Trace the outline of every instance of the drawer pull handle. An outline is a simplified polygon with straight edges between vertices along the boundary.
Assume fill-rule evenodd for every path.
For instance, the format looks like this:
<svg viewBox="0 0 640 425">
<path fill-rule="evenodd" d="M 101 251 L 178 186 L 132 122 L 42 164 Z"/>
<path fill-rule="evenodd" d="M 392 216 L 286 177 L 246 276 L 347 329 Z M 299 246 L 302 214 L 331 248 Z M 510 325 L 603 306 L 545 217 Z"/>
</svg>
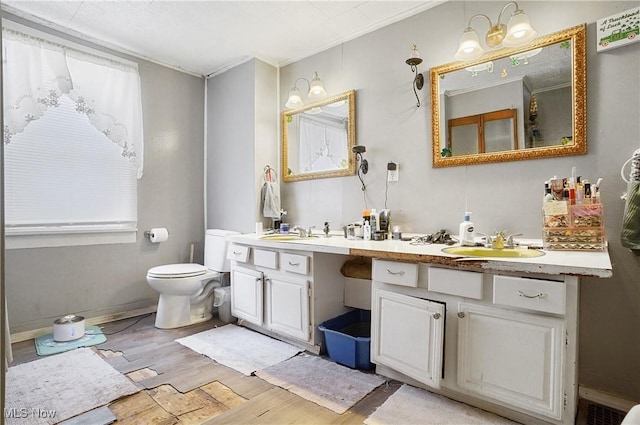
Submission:
<svg viewBox="0 0 640 425">
<path fill-rule="evenodd" d="M 441 317 L 440 313 L 437 313 L 437 312 L 433 314 L 433 318 L 437 320 Z"/>
<path fill-rule="evenodd" d="M 528 295 L 519 290 L 517 290 L 519 296 L 531 299 L 538 298 L 542 298 L 546 297 L 546 294 L 543 293 L 539 293 L 535 295 Z"/>
<path fill-rule="evenodd" d="M 233 250 L 233 254 L 236 256 L 238 256 L 243 252 L 234 251 Z"/>
<path fill-rule="evenodd" d="M 465 313 L 461 311 L 462 312 L 458 312 L 457 315 L 459 318 L 463 318 L 465 317 Z"/>
<path fill-rule="evenodd" d="M 388 269 L 386 269 L 387 273 L 391 275 L 397 276 L 397 275 L 402 276 L 406 273 L 402 270 L 397 272 L 394 272 Z"/>
<path fill-rule="evenodd" d="M 288 264 L 293 267 L 297 267 L 301 265 L 300 264 L 299 262 L 297 263 L 293 263 L 290 261 L 289 260 Z"/>
</svg>

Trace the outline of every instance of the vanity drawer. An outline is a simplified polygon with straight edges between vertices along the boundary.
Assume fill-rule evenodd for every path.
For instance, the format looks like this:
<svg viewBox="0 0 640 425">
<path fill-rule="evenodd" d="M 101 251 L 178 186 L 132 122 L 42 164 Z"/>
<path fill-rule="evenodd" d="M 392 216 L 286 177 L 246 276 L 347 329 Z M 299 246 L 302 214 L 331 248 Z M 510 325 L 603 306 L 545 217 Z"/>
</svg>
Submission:
<svg viewBox="0 0 640 425">
<path fill-rule="evenodd" d="M 227 252 L 227 259 L 234 260 L 238 262 L 247 263 L 249 258 L 250 247 L 241 245 L 235 245 L 231 244 L 233 245 L 229 245 Z"/>
<path fill-rule="evenodd" d="M 282 270 L 295 273 L 304 274 L 309 274 L 309 257 L 304 255 L 291 254 L 287 253 L 281 253 L 281 262 Z"/>
<path fill-rule="evenodd" d="M 447 269 L 434 267 L 429 267 L 428 272 L 428 290 L 435 292 L 476 299 L 482 299 L 483 295 L 483 273 Z"/>
<path fill-rule="evenodd" d="M 267 268 L 274 269 L 278 269 L 278 252 L 268 250 L 258 249 L 254 248 L 253 253 L 253 259 L 254 265 Z"/>
<path fill-rule="evenodd" d="M 408 263 L 391 261 L 374 259 L 372 266 L 372 279 L 376 281 L 403 286 L 417 287 L 418 279 L 418 263 Z"/>
<path fill-rule="evenodd" d="M 564 282 L 534 279 L 518 277 L 498 276 L 494 276 L 493 283 L 493 303 L 497 304 L 550 313 L 564 315 L 566 308 L 566 287 Z"/>
</svg>

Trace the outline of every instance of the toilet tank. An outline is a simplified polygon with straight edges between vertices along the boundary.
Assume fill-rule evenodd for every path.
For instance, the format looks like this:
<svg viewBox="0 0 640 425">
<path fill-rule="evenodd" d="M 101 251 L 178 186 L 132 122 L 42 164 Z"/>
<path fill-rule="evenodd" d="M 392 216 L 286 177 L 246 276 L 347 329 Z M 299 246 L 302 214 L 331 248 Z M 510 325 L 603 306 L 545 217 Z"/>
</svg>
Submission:
<svg viewBox="0 0 640 425">
<path fill-rule="evenodd" d="M 230 271 L 229 264 L 229 260 L 226 258 L 228 242 L 226 240 L 226 236 L 240 233 L 238 232 L 216 229 L 210 229 L 206 231 L 204 253 L 204 265 L 211 270 L 221 272 L 226 272 Z"/>
</svg>

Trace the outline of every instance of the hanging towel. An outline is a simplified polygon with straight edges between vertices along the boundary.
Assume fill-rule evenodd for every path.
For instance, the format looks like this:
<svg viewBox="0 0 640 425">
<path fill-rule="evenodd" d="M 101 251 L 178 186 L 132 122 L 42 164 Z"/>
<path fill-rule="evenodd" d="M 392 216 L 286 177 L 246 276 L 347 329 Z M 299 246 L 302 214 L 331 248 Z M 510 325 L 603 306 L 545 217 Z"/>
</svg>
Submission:
<svg viewBox="0 0 640 425">
<path fill-rule="evenodd" d="M 264 181 L 261 192 L 261 200 L 263 215 L 266 218 L 280 219 L 281 215 L 280 189 L 275 172 L 268 164 L 264 169 L 263 178 Z"/>
<path fill-rule="evenodd" d="M 640 253 L 640 149 L 637 149 L 631 159 L 632 165 L 631 167 L 630 178 L 627 184 L 626 200 L 623 218 L 621 238 L 621 242 L 623 246 L 632 250 L 636 253 Z"/>
</svg>

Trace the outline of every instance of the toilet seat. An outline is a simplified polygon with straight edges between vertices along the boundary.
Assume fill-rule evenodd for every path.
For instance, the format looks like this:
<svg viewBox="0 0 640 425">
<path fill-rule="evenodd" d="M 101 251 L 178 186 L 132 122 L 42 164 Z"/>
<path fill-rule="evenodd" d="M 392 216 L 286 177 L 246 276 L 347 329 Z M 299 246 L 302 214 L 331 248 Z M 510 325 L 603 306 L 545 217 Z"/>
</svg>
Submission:
<svg viewBox="0 0 640 425">
<path fill-rule="evenodd" d="M 149 277 L 165 279 L 170 279 L 187 278 L 200 276 L 205 274 L 209 271 L 207 267 L 203 265 L 191 263 L 185 263 L 183 264 L 173 264 L 158 266 L 150 269 L 147 274 Z"/>
</svg>

